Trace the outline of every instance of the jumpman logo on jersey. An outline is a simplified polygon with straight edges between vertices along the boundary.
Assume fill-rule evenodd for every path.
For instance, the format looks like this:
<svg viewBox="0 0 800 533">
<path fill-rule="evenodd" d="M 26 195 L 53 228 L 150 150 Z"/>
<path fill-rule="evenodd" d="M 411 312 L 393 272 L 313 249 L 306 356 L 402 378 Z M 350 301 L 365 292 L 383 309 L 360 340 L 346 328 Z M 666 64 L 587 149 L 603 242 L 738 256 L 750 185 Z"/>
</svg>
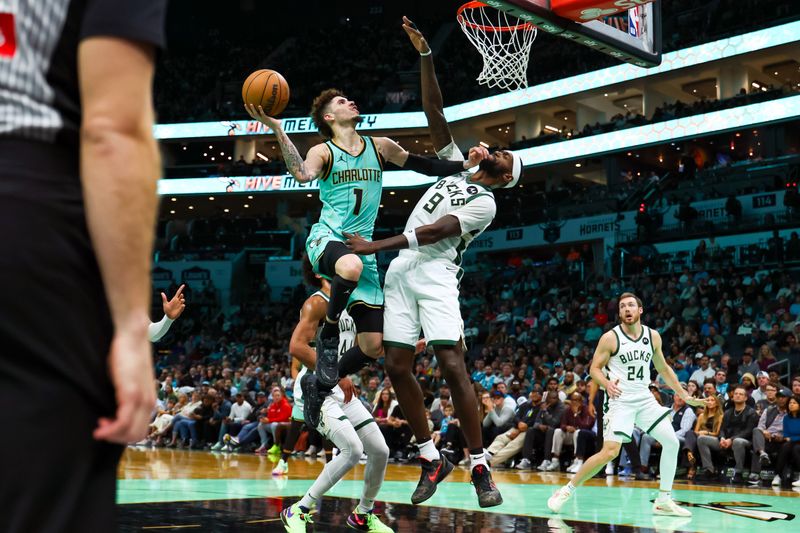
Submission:
<svg viewBox="0 0 800 533">
<path fill-rule="evenodd" d="M 338 157 L 337 162 L 346 162 L 346 159 L 345 154 L 341 153 L 339 155 L 339 159 Z"/>
</svg>

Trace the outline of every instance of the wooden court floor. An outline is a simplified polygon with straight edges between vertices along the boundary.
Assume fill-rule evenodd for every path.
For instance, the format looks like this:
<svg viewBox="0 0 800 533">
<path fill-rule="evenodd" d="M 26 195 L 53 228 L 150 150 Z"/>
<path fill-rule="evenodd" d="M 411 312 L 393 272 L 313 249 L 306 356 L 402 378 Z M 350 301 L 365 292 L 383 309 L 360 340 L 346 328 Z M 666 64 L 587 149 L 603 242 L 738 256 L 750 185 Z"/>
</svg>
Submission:
<svg viewBox="0 0 800 533">
<path fill-rule="evenodd" d="M 638 482 L 615 477 L 593 479 L 578 490 L 559 516 L 552 515 L 544 504 L 552 491 L 568 480 L 568 475 L 495 469 L 493 475 L 504 497 L 503 505 L 489 509 L 479 509 L 467 468 L 456 468 L 431 499 L 420 507 L 408 502 L 420 474 L 416 464 L 389 464 L 376 510 L 395 531 L 460 531 L 464 532 L 555 531 L 744 531 L 800 531 L 800 490 L 723 485 L 699 485 L 678 481 L 674 488 L 674 497 L 691 508 L 693 516 L 687 520 L 653 516 L 650 509 L 658 487 L 657 482 Z M 120 463 L 118 489 L 121 531 L 284 531 L 279 518 L 280 510 L 300 498 L 323 468 L 323 459 L 291 458 L 288 476 L 275 477 L 270 474 L 278 458 L 254 455 L 181 450 L 127 448 Z M 323 532 L 346 531 L 345 520 L 357 503 L 363 486 L 363 465 L 357 465 L 321 502 L 308 531 Z"/>
</svg>

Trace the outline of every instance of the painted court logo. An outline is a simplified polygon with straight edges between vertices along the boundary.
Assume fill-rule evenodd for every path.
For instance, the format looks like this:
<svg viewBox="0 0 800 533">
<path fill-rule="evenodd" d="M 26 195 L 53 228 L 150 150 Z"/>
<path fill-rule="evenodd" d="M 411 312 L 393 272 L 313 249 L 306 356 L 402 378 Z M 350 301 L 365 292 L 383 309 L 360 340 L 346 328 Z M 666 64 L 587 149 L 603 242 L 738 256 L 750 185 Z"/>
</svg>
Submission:
<svg viewBox="0 0 800 533">
<path fill-rule="evenodd" d="M 794 514 L 777 511 L 764 510 L 771 505 L 754 502 L 739 501 L 715 502 L 704 504 L 681 501 L 675 501 L 678 505 L 686 507 L 692 507 L 710 510 L 746 518 L 768 522 L 772 522 L 780 520 L 790 521 L 796 518 Z"/>
</svg>

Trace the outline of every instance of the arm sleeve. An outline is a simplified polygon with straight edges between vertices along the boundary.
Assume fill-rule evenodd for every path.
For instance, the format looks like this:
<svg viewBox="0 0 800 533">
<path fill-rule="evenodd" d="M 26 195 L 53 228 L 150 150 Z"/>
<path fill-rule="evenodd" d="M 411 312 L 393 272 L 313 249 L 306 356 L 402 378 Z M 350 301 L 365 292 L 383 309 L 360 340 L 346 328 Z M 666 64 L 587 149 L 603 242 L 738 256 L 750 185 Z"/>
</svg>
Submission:
<svg viewBox="0 0 800 533">
<path fill-rule="evenodd" d="M 169 330 L 171 326 L 174 321 L 171 319 L 169 319 L 165 314 L 160 321 L 156 323 L 151 323 L 148 328 L 148 335 L 151 342 L 156 342 L 162 338 Z"/>
<path fill-rule="evenodd" d="M 455 161 L 436 159 L 425 158 L 414 154 L 409 153 L 405 164 L 402 168 L 406 170 L 412 170 L 428 176 L 448 176 L 461 173 L 465 171 L 463 161 Z"/>
<path fill-rule="evenodd" d="M 496 204 L 492 194 L 487 193 L 481 193 L 468 199 L 465 205 L 454 211 L 448 214 L 456 217 L 460 223 L 462 234 L 476 232 L 480 232 L 490 225 L 496 214 Z"/>
<path fill-rule="evenodd" d="M 150 0 L 143 2 L 136 0 L 87 0 L 79 38 L 102 36 L 118 37 L 123 39 L 142 42 L 154 45 L 159 48 L 163 48 L 166 44 L 165 31 L 165 24 L 167 4 L 167 0 Z"/>
</svg>

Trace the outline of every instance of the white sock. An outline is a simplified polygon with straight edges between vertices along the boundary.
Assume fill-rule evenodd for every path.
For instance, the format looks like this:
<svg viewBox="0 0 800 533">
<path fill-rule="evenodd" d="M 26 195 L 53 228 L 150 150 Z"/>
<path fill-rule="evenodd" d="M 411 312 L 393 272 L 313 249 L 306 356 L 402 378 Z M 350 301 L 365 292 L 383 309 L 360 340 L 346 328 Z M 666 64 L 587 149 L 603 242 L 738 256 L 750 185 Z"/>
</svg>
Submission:
<svg viewBox="0 0 800 533">
<path fill-rule="evenodd" d="M 362 497 L 360 502 L 355 511 L 358 514 L 367 514 L 371 512 L 374 506 L 374 500 L 368 500 Z"/>
<path fill-rule="evenodd" d="M 571 495 L 576 489 L 577 487 L 570 481 L 564 488 L 566 489 L 567 493 Z"/>
<path fill-rule="evenodd" d="M 482 451 L 480 454 L 470 454 L 470 468 L 473 468 L 478 465 L 482 465 L 488 469 L 489 467 L 486 461 L 485 455 Z"/>
<path fill-rule="evenodd" d="M 432 439 L 429 439 L 422 444 L 418 444 L 418 447 L 421 457 L 429 461 L 434 461 L 440 459 L 440 452 L 436 448 L 434 444 Z"/>
<path fill-rule="evenodd" d="M 298 502 L 300 507 L 306 509 L 310 510 L 314 507 L 316 502 L 316 498 L 312 497 L 310 493 L 306 493 L 300 501 Z"/>
<path fill-rule="evenodd" d="M 660 490 L 657 499 L 658 502 L 663 502 L 667 501 L 671 499 L 671 491 L 668 491 Z"/>
</svg>

